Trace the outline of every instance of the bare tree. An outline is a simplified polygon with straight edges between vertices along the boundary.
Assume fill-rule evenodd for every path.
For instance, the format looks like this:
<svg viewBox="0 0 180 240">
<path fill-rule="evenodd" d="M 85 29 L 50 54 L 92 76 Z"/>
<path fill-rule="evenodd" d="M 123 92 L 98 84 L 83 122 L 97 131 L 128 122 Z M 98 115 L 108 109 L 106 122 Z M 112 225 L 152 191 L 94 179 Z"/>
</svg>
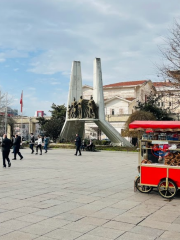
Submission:
<svg viewBox="0 0 180 240">
<path fill-rule="evenodd" d="M 163 56 L 163 63 L 161 67 L 158 67 L 160 71 L 160 76 L 161 76 L 165 79 L 169 79 L 175 86 L 179 88 L 180 86 L 180 22 L 179 24 L 176 20 L 173 27 L 173 28 L 169 30 L 169 36 L 164 39 L 165 44 L 159 47 L 161 52 Z"/>
<path fill-rule="evenodd" d="M 175 21 L 172 28 L 170 30 L 169 28 L 169 33 L 167 37 L 164 38 L 164 44 L 162 44 L 159 48 L 161 52 L 163 59 L 161 66 L 157 66 L 158 68 L 158 76 L 162 78 L 164 81 L 164 83 L 159 83 L 159 87 L 157 82 L 156 85 L 157 83 L 156 89 L 157 89 L 161 90 L 157 93 L 161 94 L 161 100 L 158 104 L 162 107 L 170 110 L 172 112 L 170 113 L 178 114 L 178 118 L 179 118 L 180 110 L 180 23 L 177 21 Z"/>
<path fill-rule="evenodd" d="M 8 108 L 8 107 L 12 102 L 12 97 L 8 96 L 8 94 L 6 93 L 2 93 L 2 91 L 0 91 L 0 136 L 2 136 L 5 132 L 5 126 L 6 122 L 8 125 L 8 118 L 10 117 L 6 116 L 6 108 Z"/>
</svg>

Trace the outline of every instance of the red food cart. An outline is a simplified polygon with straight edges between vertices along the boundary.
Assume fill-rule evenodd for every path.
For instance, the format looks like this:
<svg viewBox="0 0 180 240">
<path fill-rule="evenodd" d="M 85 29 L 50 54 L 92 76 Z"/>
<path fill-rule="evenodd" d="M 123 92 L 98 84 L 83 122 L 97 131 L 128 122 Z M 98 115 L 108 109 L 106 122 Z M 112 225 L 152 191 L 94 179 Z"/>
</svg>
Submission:
<svg viewBox="0 0 180 240">
<path fill-rule="evenodd" d="M 128 125 L 131 131 L 140 131 L 145 133 L 142 138 L 139 142 L 140 149 L 139 154 L 139 176 L 136 178 L 135 185 L 138 190 L 143 193 L 147 193 L 151 192 L 153 188 L 157 188 L 160 195 L 165 198 L 169 199 L 174 198 L 180 186 L 180 143 L 179 139 L 180 127 L 180 121 L 135 121 Z"/>
</svg>

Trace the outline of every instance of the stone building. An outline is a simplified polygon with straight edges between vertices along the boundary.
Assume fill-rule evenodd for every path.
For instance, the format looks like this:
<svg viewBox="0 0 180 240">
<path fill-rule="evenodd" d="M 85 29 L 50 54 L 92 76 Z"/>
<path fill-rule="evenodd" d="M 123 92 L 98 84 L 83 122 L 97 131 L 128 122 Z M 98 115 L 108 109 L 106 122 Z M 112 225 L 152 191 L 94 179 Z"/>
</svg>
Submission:
<svg viewBox="0 0 180 240">
<path fill-rule="evenodd" d="M 175 119 L 179 120 L 180 110 L 180 90 L 177 85 L 174 85 L 171 81 L 167 80 L 163 82 L 154 82 L 153 84 L 156 89 L 157 93 L 157 96 L 161 96 L 158 103 L 158 106 L 165 109 L 169 109 L 171 113 L 173 113 Z"/>
<path fill-rule="evenodd" d="M 109 121 L 116 130 L 121 133 L 121 130 L 124 126 L 124 124 L 130 114 L 134 112 L 134 107 L 137 103 L 137 100 L 145 101 L 146 97 L 151 93 L 155 94 L 156 90 L 151 80 L 141 80 L 139 81 L 121 82 L 107 85 L 103 86 L 106 120 Z M 85 133 L 86 137 L 90 136 L 92 138 L 97 138 L 98 132 L 98 128 L 92 123 L 86 124 Z M 90 99 L 94 89 L 90 86 L 86 85 L 83 88 L 83 99 Z M 101 138 L 107 138 L 102 133 Z"/>
</svg>

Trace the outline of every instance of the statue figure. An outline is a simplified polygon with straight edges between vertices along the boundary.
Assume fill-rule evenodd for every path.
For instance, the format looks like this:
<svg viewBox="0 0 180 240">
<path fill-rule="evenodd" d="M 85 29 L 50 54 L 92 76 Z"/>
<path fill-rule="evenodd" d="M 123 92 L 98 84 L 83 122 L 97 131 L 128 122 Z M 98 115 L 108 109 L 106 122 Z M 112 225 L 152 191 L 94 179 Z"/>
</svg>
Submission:
<svg viewBox="0 0 180 240">
<path fill-rule="evenodd" d="M 96 105 L 94 101 L 92 95 L 90 99 L 88 102 L 88 117 L 91 118 L 95 118 L 96 114 L 95 113 L 96 109 Z"/>
<path fill-rule="evenodd" d="M 71 106 L 69 104 L 68 108 L 67 113 L 68 111 L 68 119 L 72 118 L 71 117 Z"/>
<path fill-rule="evenodd" d="M 75 98 L 74 97 L 74 101 L 73 101 L 71 106 L 72 110 L 71 118 L 72 116 L 72 118 L 76 118 L 77 116 L 77 102 Z"/>
<path fill-rule="evenodd" d="M 77 104 L 78 106 L 78 118 L 82 119 L 83 115 L 83 99 L 81 95 L 80 98 L 80 99 Z"/>
</svg>

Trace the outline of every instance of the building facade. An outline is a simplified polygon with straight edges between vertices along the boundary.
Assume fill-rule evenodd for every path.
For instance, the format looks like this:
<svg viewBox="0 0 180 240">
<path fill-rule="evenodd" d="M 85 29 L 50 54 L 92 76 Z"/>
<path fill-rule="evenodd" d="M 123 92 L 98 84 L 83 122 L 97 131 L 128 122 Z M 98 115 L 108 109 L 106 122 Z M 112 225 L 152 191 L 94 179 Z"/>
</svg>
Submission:
<svg viewBox="0 0 180 240">
<path fill-rule="evenodd" d="M 159 96 L 158 107 L 169 110 L 173 115 L 174 115 L 175 119 L 179 120 L 180 110 L 180 89 L 170 81 L 166 80 L 165 82 L 154 82 L 153 84 L 156 89 L 157 93 L 157 96 Z"/>
<path fill-rule="evenodd" d="M 130 114 L 134 112 L 134 108 L 137 104 L 137 101 L 145 101 L 146 97 L 151 94 L 155 94 L 156 90 L 151 80 L 143 80 L 139 81 L 123 82 L 111 84 L 103 86 L 104 96 L 104 101 L 106 118 L 120 134 L 122 129 L 124 128 L 124 124 L 128 118 Z M 88 137 L 97 138 L 98 134 L 98 128 L 92 123 L 87 123 L 85 129 L 85 136 Z M 83 99 L 89 99 L 93 94 L 93 87 L 85 85 L 83 88 Z M 106 138 L 106 136 L 101 133 L 101 139 Z"/>
</svg>

